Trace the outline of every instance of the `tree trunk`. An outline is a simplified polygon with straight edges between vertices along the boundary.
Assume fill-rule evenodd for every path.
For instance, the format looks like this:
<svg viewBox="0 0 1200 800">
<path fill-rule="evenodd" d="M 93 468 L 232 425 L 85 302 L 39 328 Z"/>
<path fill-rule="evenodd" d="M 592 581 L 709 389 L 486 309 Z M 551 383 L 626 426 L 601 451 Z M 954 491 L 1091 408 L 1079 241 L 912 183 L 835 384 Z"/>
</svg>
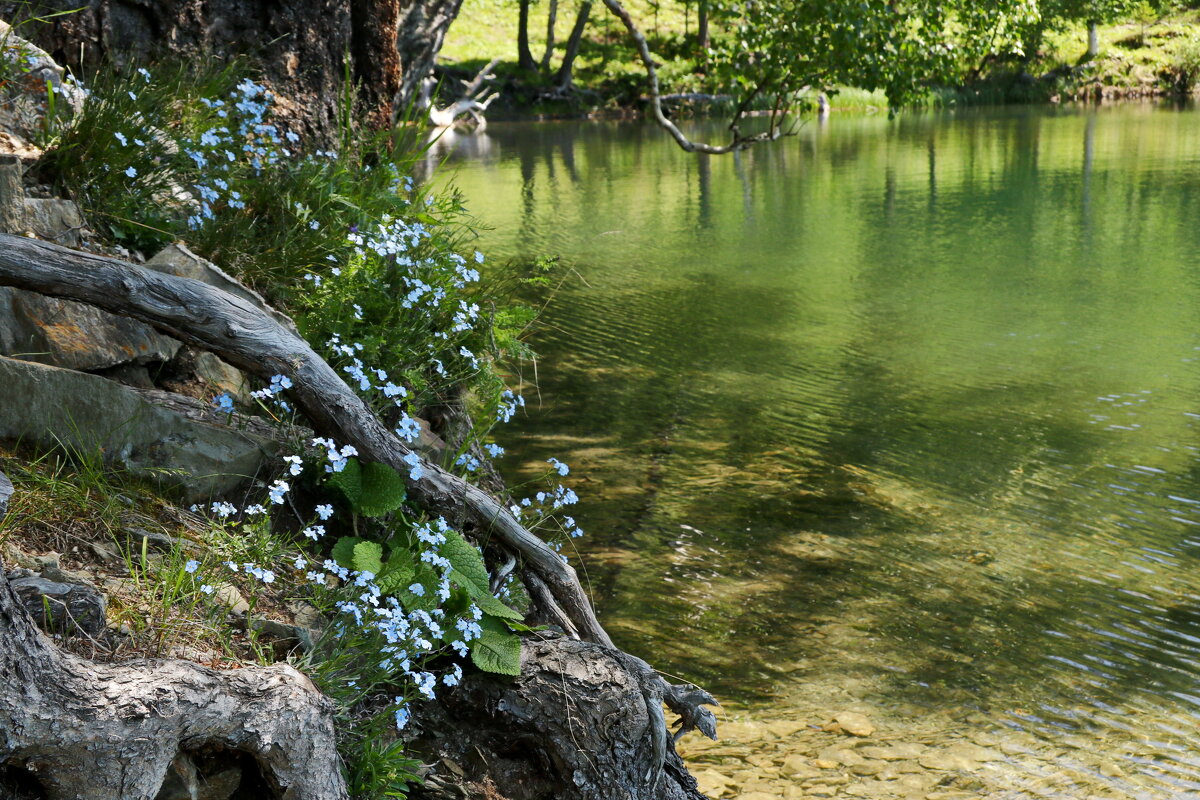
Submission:
<svg viewBox="0 0 1200 800">
<path fill-rule="evenodd" d="M 397 45 L 401 61 L 401 85 L 393 105 L 393 114 L 402 113 L 417 96 L 421 82 L 433 71 L 434 63 L 449 27 L 459 12 L 463 0 L 410 0 L 411 4 L 402 9 Z"/>
<path fill-rule="evenodd" d="M 294 800 L 337 800 L 346 796 L 335 745 L 332 706 L 303 675 L 286 665 L 217 672 L 186 661 L 143 661 L 119 665 L 102 665 L 60 651 L 38 630 L 16 597 L 0 567 L 0 763 L 8 780 L 21 770 L 37 782 L 48 800 L 149 800 L 156 797 L 169 773 L 194 771 L 193 753 L 224 751 L 225 763 L 237 764 L 237 754 L 245 754 L 251 773 L 240 776 L 244 788 L 255 782 L 266 797 Z M 12 485 L 0 475 L 7 495 Z"/>
<path fill-rule="evenodd" d="M 82 9 L 22 28 L 22 34 L 51 54 L 58 63 L 83 76 L 105 63 L 149 62 L 164 55 L 196 59 L 240 55 L 250 56 L 263 70 L 263 79 L 272 90 L 292 101 L 298 111 L 294 123 L 322 141 L 330 141 L 337 133 L 339 100 L 343 96 L 347 55 L 365 114 L 372 124 L 385 124 L 416 95 L 421 79 L 429 74 L 448 27 L 460 9 L 461 0 L 205 0 L 202 4 L 185 0 L 91 0 Z M 78 9 L 73 0 L 38 0 L 30 6 L 16 0 L 0 0 L 0 17 L 12 20 Z"/>
<path fill-rule="evenodd" d="M 567 41 L 563 60 L 555 78 L 555 84 L 562 89 L 568 89 L 573 83 L 573 63 L 577 56 L 583 35 L 590 17 L 592 6 L 592 0 L 584 0 L 577 15 L 574 25 Z"/>
<path fill-rule="evenodd" d="M 530 72 L 536 72 L 537 66 L 530 49 L 529 40 L 529 11 L 532 0 L 519 0 L 519 13 L 517 42 L 518 58 L 518 68 Z"/>
<path fill-rule="evenodd" d="M 1099 55 L 1098 20 L 1090 20 L 1087 22 L 1088 32 L 1088 45 L 1086 54 L 1086 58 L 1093 59 Z"/>
<path fill-rule="evenodd" d="M 540 65 L 540 70 L 546 74 L 549 70 L 555 43 L 555 30 L 558 4 L 558 0 L 549 0 L 546 33 L 546 45 Z"/>
<path fill-rule="evenodd" d="M 702 53 L 706 56 L 709 48 L 709 13 L 708 0 L 699 0 L 698 7 L 698 17 L 697 40 L 698 45 Z"/>
</svg>

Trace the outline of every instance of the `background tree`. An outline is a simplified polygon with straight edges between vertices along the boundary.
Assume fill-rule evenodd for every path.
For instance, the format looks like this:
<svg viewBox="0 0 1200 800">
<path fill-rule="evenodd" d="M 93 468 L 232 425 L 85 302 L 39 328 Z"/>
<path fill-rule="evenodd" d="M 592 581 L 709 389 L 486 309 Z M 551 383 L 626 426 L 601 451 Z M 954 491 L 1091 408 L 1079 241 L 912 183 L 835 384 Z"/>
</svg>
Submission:
<svg viewBox="0 0 1200 800">
<path fill-rule="evenodd" d="M 1023 0 L 1003 0 L 985 4 L 962 0 L 917 0 L 900 5 L 892 0 L 832 0 L 760 0 L 743 4 L 727 2 L 710 10 L 723 29 L 712 41 L 709 61 L 710 73 L 717 83 L 733 93 L 736 104 L 728 144 L 710 145 L 691 141 L 663 112 L 656 62 L 644 35 L 620 0 L 603 0 L 607 8 L 621 20 L 634 42 L 648 77 L 651 115 L 685 150 L 710 153 L 728 152 L 783 135 L 784 117 L 799 92 L 807 88 L 842 84 L 885 92 L 892 109 L 909 102 L 931 85 L 955 83 L 988 54 L 1013 49 L 1021 33 L 1040 17 L 1037 5 Z M 740 129 L 746 115 L 757 104 L 770 110 L 766 129 L 749 135 Z"/>
</svg>

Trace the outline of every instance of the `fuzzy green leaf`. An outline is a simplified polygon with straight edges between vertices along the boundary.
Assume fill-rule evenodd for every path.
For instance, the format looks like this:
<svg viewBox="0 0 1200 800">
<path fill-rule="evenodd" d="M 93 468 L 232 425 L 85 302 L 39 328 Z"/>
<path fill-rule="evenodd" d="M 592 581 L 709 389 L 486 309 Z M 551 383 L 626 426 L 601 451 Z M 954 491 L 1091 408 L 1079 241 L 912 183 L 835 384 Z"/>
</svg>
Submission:
<svg viewBox="0 0 1200 800">
<path fill-rule="evenodd" d="M 365 543 L 364 539 L 357 537 L 342 537 L 334 546 L 331 553 L 331 557 L 338 565 L 348 569 L 355 569 L 354 563 L 355 549 L 358 544 Z"/>
<path fill-rule="evenodd" d="M 357 511 L 361 504 L 363 488 L 362 483 L 362 469 L 357 459 L 350 458 L 346 463 L 341 471 L 330 474 L 327 484 L 341 493 L 351 508 Z"/>
<path fill-rule="evenodd" d="M 377 463 L 360 464 L 361 480 L 361 490 L 359 500 L 354 509 L 367 517 L 382 516 L 399 508 L 406 499 L 406 487 L 403 479 L 397 471 L 388 465 Z"/>
<path fill-rule="evenodd" d="M 486 588 L 480 591 L 472 584 L 466 581 L 462 575 L 456 570 L 452 570 L 449 577 L 453 581 L 464 588 L 478 607 L 484 612 L 493 616 L 519 622 L 524 617 L 521 613 L 509 607 L 493 596 Z"/>
<path fill-rule="evenodd" d="M 394 550 L 393 554 L 383 572 L 378 575 L 376 582 L 381 591 L 386 594 L 394 594 L 412 585 L 416 572 L 414 566 L 405 560 L 403 553 L 398 556 Z"/>
<path fill-rule="evenodd" d="M 382 558 L 383 552 L 382 546 L 378 542 L 362 541 L 354 546 L 352 560 L 354 569 L 361 572 L 369 572 L 373 575 L 379 575 L 383 570 Z"/>
<path fill-rule="evenodd" d="M 481 555 L 478 550 L 454 530 L 445 530 L 446 542 L 439 547 L 439 553 L 448 560 L 451 566 L 460 577 L 454 579 L 474 597 L 483 594 L 489 594 L 489 577 Z"/>
<path fill-rule="evenodd" d="M 501 621 L 487 615 L 481 621 L 482 635 L 471 643 L 471 657 L 474 665 L 487 672 L 512 676 L 520 676 L 521 639 L 510 631 Z"/>
</svg>

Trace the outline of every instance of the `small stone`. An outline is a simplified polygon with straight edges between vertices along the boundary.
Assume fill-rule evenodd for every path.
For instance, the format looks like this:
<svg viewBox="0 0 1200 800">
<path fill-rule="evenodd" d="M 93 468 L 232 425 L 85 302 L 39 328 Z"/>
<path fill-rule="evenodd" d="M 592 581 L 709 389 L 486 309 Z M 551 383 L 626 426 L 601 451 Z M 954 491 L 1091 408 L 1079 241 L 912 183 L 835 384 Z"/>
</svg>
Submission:
<svg viewBox="0 0 1200 800">
<path fill-rule="evenodd" d="M 806 727 L 804 722 L 788 721 L 781 721 L 783 720 L 765 723 L 766 728 L 775 735 L 781 738 L 787 738 Z"/>
<path fill-rule="evenodd" d="M 808 758 L 800 755 L 793 755 L 786 758 L 781 769 L 781 773 L 794 779 L 802 779 L 815 777 L 820 774 L 820 770 L 816 768 Z M 836 768 L 837 764 L 832 762 L 832 768 Z"/>
<path fill-rule="evenodd" d="M 1099 767 L 1100 774 L 1106 777 L 1113 778 L 1118 778 L 1125 777 L 1125 772 L 1116 764 L 1106 762 Z"/>
<path fill-rule="evenodd" d="M 833 797 L 837 793 L 837 789 L 823 784 L 820 784 L 808 787 L 806 793 L 808 797 L 819 798 Z"/>
<path fill-rule="evenodd" d="M 838 769 L 839 762 L 827 759 L 817 759 L 813 761 L 813 765 L 822 770 Z"/>
<path fill-rule="evenodd" d="M 846 711 L 837 713 L 834 717 L 834 721 L 839 725 L 844 732 L 861 737 L 866 737 L 871 735 L 876 731 L 875 727 L 864 714 Z"/>
<path fill-rule="evenodd" d="M 847 766 L 852 766 L 858 764 L 864 763 L 865 759 L 853 750 L 846 749 L 843 747 L 829 747 L 819 753 L 818 758 L 823 761 L 832 761 Z"/>
<path fill-rule="evenodd" d="M 692 773 L 696 780 L 699 791 L 703 794 L 718 797 L 725 796 L 732 788 L 732 782 L 730 778 L 712 769 L 708 769 Z"/>
<path fill-rule="evenodd" d="M 973 771 L 979 767 L 979 762 L 1000 760 L 1004 757 L 997 751 L 967 742 L 959 742 L 942 749 L 928 752 L 922 755 L 918 760 L 922 767 L 946 771 Z"/>
<path fill-rule="evenodd" d="M 865 761 L 862 763 L 850 766 L 850 772 L 859 776 L 871 776 L 876 775 L 881 772 L 883 768 L 883 764 L 877 761 Z"/>
<path fill-rule="evenodd" d="M 233 613 L 240 616 L 246 614 L 249 610 L 249 603 L 237 589 L 237 588 L 229 584 L 220 584 L 215 587 L 214 595 L 218 601 L 224 605 Z"/>
<path fill-rule="evenodd" d="M 928 747 L 918 743 L 905 743 L 901 742 L 886 747 L 874 746 L 860 747 L 857 751 L 865 757 L 890 761 L 897 761 L 918 758 Z"/>
</svg>

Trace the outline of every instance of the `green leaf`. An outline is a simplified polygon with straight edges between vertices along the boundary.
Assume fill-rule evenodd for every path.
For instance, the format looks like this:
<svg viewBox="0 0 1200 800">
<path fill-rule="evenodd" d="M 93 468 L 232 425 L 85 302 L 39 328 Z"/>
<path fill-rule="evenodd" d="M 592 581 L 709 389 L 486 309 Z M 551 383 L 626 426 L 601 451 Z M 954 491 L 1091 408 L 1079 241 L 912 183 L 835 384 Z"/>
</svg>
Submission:
<svg viewBox="0 0 1200 800">
<path fill-rule="evenodd" d="M 383 570 L 382 558 L 383 550 L 379 542 L 363 541 L 354 546 L 352 560 L 354 569 L 363 572 L 369 572 L 373 575 L 379 575 Z"/>
<path fill-rule="evenodd" d="M 386 594 L 394 594 L 412 585 L 416 572 L 412 563 L 406 561 L 407 551 L 394 551 L 385 568 L 378 576 L 376 582 L 381 591 Z"/>
<path fill-rule="evenodd" d="M 521 640 L 500 621 L 490 616 L 485 616 L 481 621 L 482 635 L 471 643 L 471 657 L 474 664 L 483 671 L 517 677 L 520 673 Z"/>
<path fill-rule="evenodd" d="M 519 622 L 524 617 L 521 613 L 509 607 L 496 598 L 487 591 L 478 592 L 469 584 L 460 579 L 462 575 L 453 569 L 450 574 L 450 579 L 464 588 L 478 607 L 484 612 L 493 616 Z"/>
<path fill-rule="evenodd" d="M 434 590 L 439 581 L 438 573 L 426 563 L 414 564 L 414 576 L 409 582 L 400 587 L 393 593 L 405 609 L 416 609 L 431 610 L 437 606 L 439 600 Z M 415 583 L 422 585 L 425 590 L 423 595 L 418 595 L 407 590 L 407 586 Z"/>
<path fill-rule="evenodd" d="M 438 552 L 449 561 L 450 565 L 460 577 L 454 579 L 474 597 L 480 594 L 489 594 L 489 577 L 481 555 L 478 550 L 453 529 L 444 531 L 446 542 L 439 547 Z"/>
<path fill-rule="evenodd" d="M 490 579 L 481 555 L 478 550 L 454 530 L 446 530 L 446 542 L 439 548 L 439 552 L 450 562 L 452 568 L 449 578 L 463 588 L 484 612 L 507 619 L 519 620 L 523 618 L 521 614 L 503 604 L 492 595 L 490 589 Z"/>
<path fill-rule="evenodd" d="M 331 553 L 331 557 L 338 565 L 348 569 L 355 569 L 354 563 L 355 547 L 366 540 L 358 537 L 342 537 L 334 546 Z"/>
<path fill-rule="evenodd" d="M 397 471 L 388 465 L 377 463 L 368 463 L 360 465 L 361 477 L 361 493 L 355 510 L 368 517 L 382 516 L 399 508 L 406 499 L 406 487 L 403 479 Z"/>
<path fill-rule="evenodd" d="M 341 471 L 330 474 L 327 484 L 340 492 L 354 511 L 358 511 L 361 503 L 362 493 L 362 469 L 357 459 L 350 458 L 346 463 Z"/>
</svg>

